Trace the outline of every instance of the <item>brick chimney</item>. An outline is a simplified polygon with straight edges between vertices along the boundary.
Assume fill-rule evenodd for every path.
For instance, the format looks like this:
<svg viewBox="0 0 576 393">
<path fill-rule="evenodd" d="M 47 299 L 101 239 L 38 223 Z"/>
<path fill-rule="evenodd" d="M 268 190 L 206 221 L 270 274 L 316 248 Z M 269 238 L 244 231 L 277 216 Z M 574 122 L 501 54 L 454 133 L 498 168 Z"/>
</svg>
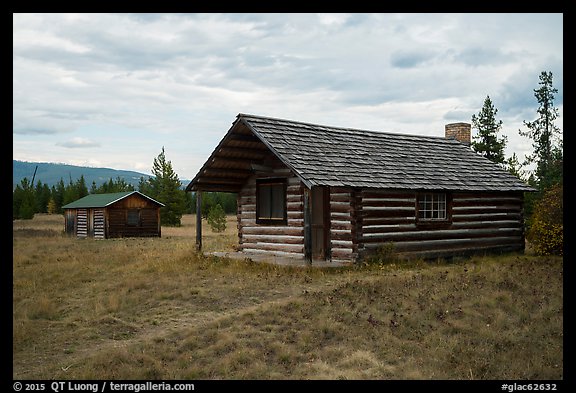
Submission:
<svg viewBox="0 0 576 393">
<path fill-rule="evenodd" d="M 445 124 L 445 138 L 450 139 L 454 139 L 469 146 L 471 143 L 471 124 L 462 122 L 457 123 Z"/>
</svg>

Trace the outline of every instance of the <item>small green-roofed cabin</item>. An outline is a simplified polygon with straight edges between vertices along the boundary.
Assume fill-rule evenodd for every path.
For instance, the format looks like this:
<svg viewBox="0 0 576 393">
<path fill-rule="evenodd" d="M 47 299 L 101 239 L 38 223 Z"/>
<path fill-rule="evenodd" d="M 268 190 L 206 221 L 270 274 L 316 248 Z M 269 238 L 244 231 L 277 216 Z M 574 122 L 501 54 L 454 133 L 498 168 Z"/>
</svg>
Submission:
<svg viewBox="0 0 576 393">
<path fill-rule="evenodd" d="M 65 230 L 67 234 L 81 238 L 91 237 L 96 238 L 147 237 L 161 237 L 160 208 L 165 205 L 137 191 L 128 191 L 126 192 L 99 194 L 91 194 L 66 205 L 62 207 L 65 212 Z"/>
</svg>

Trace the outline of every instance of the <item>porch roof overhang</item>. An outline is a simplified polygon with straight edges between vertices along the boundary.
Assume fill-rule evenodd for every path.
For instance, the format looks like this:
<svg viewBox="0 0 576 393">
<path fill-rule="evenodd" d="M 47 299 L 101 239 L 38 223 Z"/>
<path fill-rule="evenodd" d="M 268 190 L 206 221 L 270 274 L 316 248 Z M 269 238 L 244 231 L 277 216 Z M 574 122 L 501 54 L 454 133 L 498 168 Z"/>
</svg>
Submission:
<svg viewBox="0 0 576 393">
<path fill-rule="evenodd" d="M 186 187 L 186 192 L 195 191 L 224 192 L 238 193 L 251 175 L 259 173 L 269 173 L 271 169 L 268 162 L 280 160 L 288 169 L 299 177 L 309 187 L 313 186 L 300 177 L 296 171 L 275 150 L 251 125 L 239 116 L 233 123 L 231 127 L 194 178 Z"/>
</svg>

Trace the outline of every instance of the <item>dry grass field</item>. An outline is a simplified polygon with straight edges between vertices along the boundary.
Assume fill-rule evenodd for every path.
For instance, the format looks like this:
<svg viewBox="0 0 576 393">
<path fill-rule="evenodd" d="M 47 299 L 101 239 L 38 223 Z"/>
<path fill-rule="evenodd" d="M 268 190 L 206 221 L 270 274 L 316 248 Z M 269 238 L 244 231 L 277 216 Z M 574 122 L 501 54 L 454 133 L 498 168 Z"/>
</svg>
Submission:
<svg viewBox="0 0 576 393">
<path fill-rule="evenodd" d="M 194 252 L 194 216 L 185 216 L 180 228 L 162 228 L 162 238 L 82 240 L 62 236 L 63 216 L 37 215 L 33 220 L 13 222 L 13 379 L 514 379 L 563 379 L 563 259 L 514 254 L 494 257 L 477 257 L 450 263 L 413 261 L 329 269 L 289 267 L 203 256 Z M 206 251 L 232 250 L 237 241 L 235 217 L 231 217 L 225 234 L 216 234 L 204 228 L 204 243 Z"/>
</svg>

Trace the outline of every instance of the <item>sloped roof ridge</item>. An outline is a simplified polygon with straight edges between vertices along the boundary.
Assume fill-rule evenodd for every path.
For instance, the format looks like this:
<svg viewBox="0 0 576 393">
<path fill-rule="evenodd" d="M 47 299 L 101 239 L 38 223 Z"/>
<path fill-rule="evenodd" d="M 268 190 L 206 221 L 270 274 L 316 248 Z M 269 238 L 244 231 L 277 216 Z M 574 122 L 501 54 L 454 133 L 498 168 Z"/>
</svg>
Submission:
<svg viewBox="0 0 576 393">
<path fill-rule="evenodd" d="M 279 118 L 262 116 L 242 113 L 239 113 L 237 117 L 246 119 L 247 120 L 254 119 L 268 121 L 280 122 L 284 124 L 293 124 L 291 125 L 302 127 L 302 126 L 309 127 L 316 129 L 325 129 L 333 131 L 342 131 L 357 134 L 361 133 L 373 135 L 377 137 L 386 137 L 386 136 L 423 139 L 429 139 L 432 141 L 446 141 L 461 144 L 461 143 L 453 139 L 446 138 L 442 136 L 436 136 L 412 134 L 394 132 L 370 130 L 347 127 L 341 127 L 324 125 Z"/>
<path fill-rule="evenodd" d="M 111 193 L 105 193 L 89 194 L 81 198 L 62 206 L 62 208 L 77 208 L 100 207 L 106 207 L 133 194 L 138 194 L 147 199 L 161 206 L 165 206 L 164 204 L 136 190 L 131 191 L 126 191 Z"/>
</svg>

